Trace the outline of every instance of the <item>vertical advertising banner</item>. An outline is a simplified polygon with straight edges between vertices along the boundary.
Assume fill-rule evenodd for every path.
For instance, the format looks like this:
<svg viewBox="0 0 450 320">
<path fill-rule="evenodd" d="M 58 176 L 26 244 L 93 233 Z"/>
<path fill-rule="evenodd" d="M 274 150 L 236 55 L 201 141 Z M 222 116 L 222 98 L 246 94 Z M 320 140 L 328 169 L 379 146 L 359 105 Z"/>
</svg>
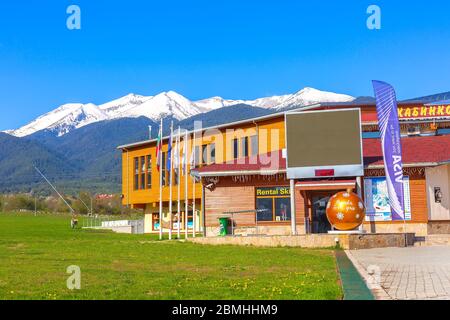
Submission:
<svg viewBox="0 0 450 320">
<path fill-rule="evenodd" d="M 394 88 L 390 85 L 386 83 L 378 81 L 373 81 L 373 85 L 376 99 L 377 112 L 385 169 L 387 187 L 389 198 L 389 204 L 391 208 L 392 217 L 392 221 L 405 220 L 404 201 L 403 178 L 402 152 L 401 143 L 401 137 L 396 96 Z"/>
</svg>

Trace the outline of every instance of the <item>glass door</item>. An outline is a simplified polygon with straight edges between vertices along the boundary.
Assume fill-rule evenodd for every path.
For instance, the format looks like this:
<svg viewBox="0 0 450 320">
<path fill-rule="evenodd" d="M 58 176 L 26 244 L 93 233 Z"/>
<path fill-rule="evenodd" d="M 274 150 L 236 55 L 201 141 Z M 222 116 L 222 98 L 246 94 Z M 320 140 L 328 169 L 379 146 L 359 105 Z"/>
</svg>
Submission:
<svg viewBox="0 0 450 320">
<path fill-rule="evenodd" d="M 332 196 L 326 195 L 320 196 L 312 196 L 312 233 L 326 233 L 332 229 L 326 215 L 326 208 L 327 204 L 331 197 Z"/>
</svg>

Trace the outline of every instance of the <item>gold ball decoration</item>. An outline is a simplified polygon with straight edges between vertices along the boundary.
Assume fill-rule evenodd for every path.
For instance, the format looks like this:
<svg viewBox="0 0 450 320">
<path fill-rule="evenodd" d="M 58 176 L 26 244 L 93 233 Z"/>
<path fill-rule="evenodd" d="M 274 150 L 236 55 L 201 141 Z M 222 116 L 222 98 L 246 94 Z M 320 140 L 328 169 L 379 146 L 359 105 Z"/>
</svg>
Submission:
<svg viewBox="0 0 450 320">
<path fill-rule="evenodd" d="M 360 226 L 363 222 L 365 217 L 365 209 L 364 204 L 360 197 L 356 193 L 345 191 L 347 192 L 340 192 L 334 195 L 329 201 L 327 205 L 326 213 L 328 220 L 332 226 L 336 229 L 340 231 L 347 231 L 354 230 Z"/>
</svg>

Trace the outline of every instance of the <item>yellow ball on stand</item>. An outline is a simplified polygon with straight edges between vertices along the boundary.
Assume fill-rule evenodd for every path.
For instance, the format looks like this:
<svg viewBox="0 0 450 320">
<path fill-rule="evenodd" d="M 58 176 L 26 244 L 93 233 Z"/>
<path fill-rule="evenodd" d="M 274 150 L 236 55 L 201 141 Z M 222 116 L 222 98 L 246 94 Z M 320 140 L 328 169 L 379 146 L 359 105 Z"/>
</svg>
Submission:
<svg viewBox="0 0 450 320">
<path fill-rule="evenodd" d="M 345 192 L 340 192 L 334 195 L 329 201 L 327 205 L 326 214 L 329 222 L 334 228 L 340 231 L 349 231 L 357 229 L 363 222 L 365 217 L 365 208 L 363 202 L 359 196 L 352 192 L 347 191 Z"/>
</svg>

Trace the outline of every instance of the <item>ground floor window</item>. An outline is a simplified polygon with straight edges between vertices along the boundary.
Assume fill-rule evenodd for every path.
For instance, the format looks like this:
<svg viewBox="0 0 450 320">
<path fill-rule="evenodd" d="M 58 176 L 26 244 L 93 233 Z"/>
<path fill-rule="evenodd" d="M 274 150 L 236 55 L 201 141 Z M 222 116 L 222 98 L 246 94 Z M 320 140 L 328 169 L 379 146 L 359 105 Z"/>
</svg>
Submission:
<svg viewBox="0 0 450 320">
<path fill-rule="evenodd" d="M 289 187 L 265 187 L 263 188 L 256 188 L 256 209 L 258 210 L 257 217 L 258 221 L 276 222 L 291 221 L 290 192 Z"/>
</svg>

